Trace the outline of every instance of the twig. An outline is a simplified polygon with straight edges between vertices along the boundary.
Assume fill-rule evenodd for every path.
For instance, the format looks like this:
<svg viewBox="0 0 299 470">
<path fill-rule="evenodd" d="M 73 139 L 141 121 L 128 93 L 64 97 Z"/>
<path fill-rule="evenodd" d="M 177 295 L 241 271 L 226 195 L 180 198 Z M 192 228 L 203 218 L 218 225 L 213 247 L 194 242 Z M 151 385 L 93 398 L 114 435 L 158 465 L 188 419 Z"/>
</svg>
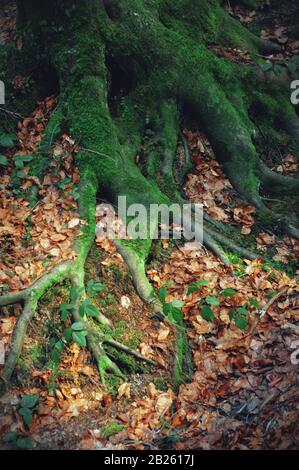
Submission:
<svg viewBox="0 0 299 470">
<path fill-rule="evenodd" d="M 261 310 L 259 310 L 258 315 L 259 315 L 256 321 L 252 326 L 249 332 L 246 336 L 252 336 L 255 332 L 258 325 L 260 321 L 267 312 L 272 305 L 283 295 L 287 292 L 288 288 L 289 287 L 285 286 L 275 295 L 268 301 L 265 304 Z"/>
</svg>

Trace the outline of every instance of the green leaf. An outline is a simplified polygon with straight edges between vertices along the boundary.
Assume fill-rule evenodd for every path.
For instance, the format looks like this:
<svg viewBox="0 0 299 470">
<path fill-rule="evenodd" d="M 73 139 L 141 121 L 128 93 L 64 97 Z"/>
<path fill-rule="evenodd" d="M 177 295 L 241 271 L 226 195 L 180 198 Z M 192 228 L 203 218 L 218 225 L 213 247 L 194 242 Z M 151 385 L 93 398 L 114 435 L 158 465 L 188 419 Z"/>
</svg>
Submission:
<svg viewBox="0 0 299 470">
<path fill-rule="evenodd" d="M 247 326 L 247 319 L 241 315 L 238 315 L 233 318 L 235 319 L 233 319 L 237 327 L 242 330 L 245 330 Z"/>
<path fill-rule="evenodd" d="M 68 316 L 68 312 L 74 308 L 74 305 L 72 304 L 61 304 L 59 308 L 59 310 L 61 315 L 61 319 L 62 321 L 66 321 Z"/>
<path fill-rule="evenodd" d="M 163 304 L 164 303 L 165 303 L 166 298 L 167 294 L 167 291 L 165 287 L 162 287 L 158 289 L 158 293 L 159 297 Z"/>
<path fill-rule="evenodd" d="M 74 331 L 81 331 L 86 329 L 86 327 L 85 323 L 81 322 L 76 322 L 71 325 L 71 329 Z"/>
<path fill-rule="evenodd" d="M 31 449 L 34 447 L 34 443 L 33 442 L 30 438 L 26 437 L 18 437 L 16 442 L 17 446 L 21 449 Z"/>
<path fill-rule="evenodd" d="M 15 167 L 19 169 L 23 169 L 24 168 L 24 164 L 27 163 L 31 162 L 33 158 L 31 155 L 21 155 L 17 154 L 13 157 L 14 159 L 14 163 Z"/>
<path fill-rule="evenodd" d="M 258 309 L 259 305 L 257 299 L 253 298 L 249 300 L 249 304 L 253 306 L 254 308 Z"/>
<path fill-rule="evenodd" d="M 191 295 L 190 294 L 199 290 L 201 286 L 209 284 L 207 280 L 197 280 L 196 282 L 189 284 L 187 292 L 187 295 Z"/>
<path fill-rule="evenodd" d="M 97 293 L 102 292 L 106 288 L 105 284 L 100 283 L 96 283 L 92 280 L 89 280 L 87 284 L 87 288 L 88 294 L 92 297 Z"/>
<path fill-rule="evenodd" d="M 236 311 L 233 309 L 232 308 L 229 312 L 229 316 L 230 320 L 232 320 L 236 314 Z"/>
<path fill-rule="evenodd" d="M 288 69 L 291 74 L 295 74 L 297 70 L 298 66 L 296 63 L 290 62 L 287 67 L 288 67 Z"/>
<path fill-rule="evenodd" d="M 201 309 L 201 313 L 203 318 L 207 321 L 213 321 L 214 319 L 214 312 L 208 305 L 204 305 Z"/>
<path fill-rule="evenodd" d="M 179 309 L 183 307 L 184 305 L 185 304 L 181 301 L 177 299 L 173 300 L 171 303 L 172 307 L 176 308 L 180 308 Z"/>
<path fill-rule="evenodd" d="M 210 296 L 212 297 L 207 297 L 206 300 L 206 302 L 210 304 L 211 305 L 215 306 L 219 306 L 220 304 L 218 298 L 214 296 Z"/>
<path fill-rule="evenodd" d="M 63 342 L 60 340 L 56 342 L 54 346 L 55 349 L 60 352 L 63 350 L 64 346 Z"/>
<path fill-rule="evenodd" d="M 37 394 L 32 394 L 30 395 L 24 395 L 21 400 L 21 407 L 24 408 L 32 408 L 39 402 L 40 396 Z"/>
<path fill-rule="evenodd" d="M 53 350 L 51 353 L 50 357 L 54 364 L 59 364 L 60 360 L 60 356 L 62 351 L 64 348 L 64 344 L 62 340 L 58 340 L 60 341 L 56 341 L 54 345 Z M 53 340 L 55 341 L 54 337 Z"/>
<path fill-rule="evenodd" d="M 163 306 L 163 313 L 167 316 L 169 315 L 172 309 L 171 306 L 171 304 L 164 303 Z"/>
<path fill-rule="evenodd" d="M 86 336 L 87 335 L 83 334 L 88 332 L 80 331 L 74 331 L 72 334 L 73 341 L 77 344 L 82 347 L 86 347 L 87 343 L 86 342 Z"/>
<path fill-rule="evenodd" d="M 72 328 L 66 328 L 63 333 L 63 336 L 68 343 L 71 340 L 72 336 L 72 330 L 73 332 Z"/>
<path fill-rule="evenodd" d="M 84 288 L 74 288 L 72 287 L 70 291 L 70 295 L 72 300 L 73 305 L 76 302 L 79 296 L 83 291 L 84 293 Z"/>
<path fill-rule="evenodd" d="M 60 189 L 64 190 L 65 189 L 67 184 L 68 184 L 73 181 L 72 180 L 71 178 L 63 178 L 62 180 L 57 183 L 56 182 L 56 186 Z"/>
<path fill-rule="evenodd" d="M 269 71 L 271 68 L 272 70 L 273 65 L 272 63 L 266 62 L 262 64 L 261 67 L 264 72 Z"/>
<path fill-rule="evenodd" d="M 271 290 L 273 291 L 269 291 L 267 294 L 270 299 L 274 297 L 277 293 L 279 291 L 275 290 Z"/>
<path fill-rule="evenodd" d="M 56 365 L 58 365 L 60 362 L 60 351 L 59 351 L 55 349 L 51 352 L 50 357 L 51 361 Z"/>
<path fill-rule="evenodd" d="M 12 134 L 2 134 L 0 137 L 0 146 L 2 147 L 9 148 L 13 148 L 14 146 L 14 141 L 16 140 L 16 136 Z"/>
<path fill-rule="evenodd" d="M 227 288 L 225 289 L 221 292 L 221 295 L 226 296 L 231 296 L 237 293 L 236 292 L 234 289 Z"/>
<path fill-rule="evenodd" d="M 6 166 L 7 164 L 8 166 L 8 161 L 6 156 L 1 154 L 0 155 L 0 165 Z"/>
<path fill-rule="evenodd" d="M 28 425 L 30 425 L 32 422 L 32 410 L 28 408 L 24 407 L 23 407 L 19 409 L 19 413 L 23 418 L 24 422 Z"/>
<path fill-rule="evenodd" d="M 238 307 L 237 310 L 237 312 L 241 314 L 242 315 L 249 315 L 250 313 L 246 308 L 242 307 Z"/>
<path fill-rule="evenodd" d="M 180 322 L 183 318 L 184 316 L 182 311 L 181 310 L 181 309 L 174 307 L 171 306 L 170 312 L 168 317 L 176 323 Z"/>
<path fill-rule="evenodd" d="M 5 442 L 10 442 L 15 441 L 17 437 L 17 433 L 15 432 L 9 432 L 4 435 L 3 440 Z"/>
<path fill-rule="evenodd" d="M 89 299 L 85 299 L 81 304 L 79 308 L 79 313 L 81 317 L 85 317 L 83 316 L 86 315 L 93 317 L 97 317 L 99 316 L 99 312 L 97 308 L 91 303 Z"/>
<path fill-rule="evenodd" d="M 26 177 L 26 173 L 25 175 L 24 171 L 20 170 L 22 171 L 18 171 L 16 174 L 17 177 L 21 179 L 27 178 Z"/>
</svg>

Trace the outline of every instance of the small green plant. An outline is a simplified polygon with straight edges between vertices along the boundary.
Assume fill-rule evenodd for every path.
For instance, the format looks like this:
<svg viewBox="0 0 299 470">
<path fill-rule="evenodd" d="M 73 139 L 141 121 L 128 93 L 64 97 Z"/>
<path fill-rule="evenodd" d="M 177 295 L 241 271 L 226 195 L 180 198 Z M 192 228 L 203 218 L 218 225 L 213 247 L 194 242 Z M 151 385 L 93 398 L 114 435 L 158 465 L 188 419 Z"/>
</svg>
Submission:
<svg viewBox="0 0 299 470">
<path fill-rule="evenodd" d="M 17 139 L 16 135 L 15 134 L 11 134 L 4 133 L 0 134 L 0 147 L 6 148 L 10 149 L 13 148 Z"/>
<path fill-rule="evenodd" d="M 167 292 L 167 291 L 166 287 L 170 285 L 172 283 L 167 283 L 159 289 L 158 290 L 158 294 L 159 298 L 161 301 L 163 306 L 163 310 L 164 314 L 168 317 L 169 320 L 175 323 L 178 323 L 183 320 L 183 314 L 182 310 L 181 310 L 184 305 L 184 303 L 177 299 L 176 299 L 169 303 L 166 302 Z"/>
<path fill-rule="evenodd" d="M 299 56 L 297 55 L 291 57 L 287 66 L 289 71 L 291 74 L 295 74 L 299 69 Z"/>
<path fill-rule="evenodd" d="M 3 442 L 4 442 L 8 445 L 11 450 L 20 450 L 18 449 L 28 450 L 34 448 L 34 443 L 30 438 L 25 436 L 19 435 L 15 432 L 10 432 L 6 434 L 5 434 L 3 438 Z"/>
<path fill-rule="evenodd" d="M 95 283 L 92 279 L 88 281 L 87 286 L 87 291 L 90 297 L 93 298 L 96 294 L 101 292 L 105 290 L 106 288 L 105 284 L 99 283 Z"/>
<path fill-rule="evenodd" d="M 0 165 L 2 166 L 6 166 L 8 165 L 8 161 L 6 156 L 1 154 L 0 155 Z"/>
<path fill-rule="evenodd" d="M 40 398 L 40 396 L 36 394 L 33 394 L 29 395 L 24 395 L 21 400 L 19 411 L 19 413 L 23 418 L 24 422 L 29 426 L 32 422 L 32 417 L 37 408 Z"/>
<path fill-rule="evenodd" d="M 74 308 L 74 305 L 72 304 L 68 304 L 62 303 L 59 308 L 61 319 L 62 321 L 66 321 L 68 317 L 69 312 Z"/>
<path fill-rule="evenodd" d="M 120 432 L 125 429 L 125 427 L 124 425 L 120 425 L 114 421 L 111 422 L 106 424 L 102 429 L 102 434 L 105 439 L 109 439 L 111 436 Z"/>
<path fill-rule="evenodd" d="M 99 312 L 98 310 L 92 303 L 89 299 L 86 299 L 82 301 L 79 308 L 79 313 L 82 318 L 85 316 L 93 317 L 97 318 L 99 316 Z"/>
<path fill-rule="evenodd" d="M 222 301 L 227 297 L 233 297 L 237 293 L 234 289 L 230 288 L 226 288 L 221 291 L 218 296 L 212 295 L 206 296 L 201 298 L 199 305 L 199 309 L 202 316 L 205 320 L 210 322 L 214 321 L 216 312 L 214 311 L 212 307 L 217 307 L 221 306 Z M 258 303 L 256 299 L 251 299 L 243 305 L 233 305 L 229 313 L 230 320 L 234 322 L 237 327 L 242 330 L 246 329 L 248 322 L 247 317 L 253 310 L 258 308 Z M 200 280 L 188 286 L 187 295 L 200 290 L 202 286 L 207 285 L 208 281 Z M 233 304 L 234 304 L 233 298 L 232 300 Z"/>
<path fill-rule="evenodd" d="M 72 181 L 72 179 L 67 177 L 65 178 L 64 178 L 58 182 L 57 181 L 56 186 L 58 189 L 65 190 L 68 184 L 70 184 Z"/>
<path fill-rule="evenodd" d="M 52 353 L 52 359 L 56 364 L 60 359 L 61 352 L 65 344 L 68 344 L 72 340 L 81 347 L 87 347 L 86 337 L 88 333 L 86 330 L 86 325 L 83 321 L 73 323 L 71 327 L 64 329 L 63 338 L 54 344 L 54 349 Z M 59 309 L 62 321 L 66 321 L 70 312 L 72 311 L 80 295 L 84 289 L 72 289 L 71 292 L 72 301 L 70 304 L 62 303 Z M 99 317 L 99 310 L 92 304 L 91 300 L 87 298 L 82 301 L 79 306 L 79 314 L 82 318 L 87 317 L 92 317 L 96 318 Z M 87 284 L 87 292 L 92 299 L 96 293 L 101 292 L 105 289 L 105 285 L 100 283 L 96 283 L 91 279 Z"/>
<path fill-rule="evenodd" d="M 194 292 L 198 291 L 201 286 L 209 284 L 208 283 L 208 281 L 204 280 L 197 280 L 196 282 L 189 284 L 187 292 L 187 295 L 189 295 Z"/>
<path fill-rule="evenodd" d="M 32 161 L 33 157 L 30 155 L 21 155 L 17 154 L 13 157 L 14 161 L 14 164 L 17 169 L 23 169 L 26 163 L 28 163 Z M 16 175 L 19 177 L 23 177 L 23 173 L 21 172 L 20 172 Z"/>
<path fill-rule="evenodd" d="M 71 334 L 71 336 L 72 340 L 77 344 L 82 347 L 86 347 L 87 343 L 86 342 L 86 337 L 88 333 L 86 330 L 86 326 L 85 323 L 81 322 L 76 322 L 71 325 L 71 330 L 68 336 L 66 336 L 66 330 L 65 329 L 64 336 L 67 340 L 71 337 L 69 335 Z"/>
</svg>

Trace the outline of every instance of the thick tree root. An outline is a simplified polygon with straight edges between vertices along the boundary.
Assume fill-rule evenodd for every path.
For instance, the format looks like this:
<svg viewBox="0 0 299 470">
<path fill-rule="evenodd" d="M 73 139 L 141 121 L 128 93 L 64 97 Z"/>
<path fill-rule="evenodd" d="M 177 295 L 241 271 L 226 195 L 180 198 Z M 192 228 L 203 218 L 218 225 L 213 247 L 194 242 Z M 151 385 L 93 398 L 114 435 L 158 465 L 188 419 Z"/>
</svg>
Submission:
<svg viewBox="0 0 299 470">
<path fill-rule="evenodd" d="M 83 277 L 84 271 L 82 268 L 79 272 L 77 262 L 66 262 L 54 268 L 37 281 L 30 287 L 26 290 L 8 295 L 0 298 L 1 307 L 24 301 L 24 307 L 16 325 L 0 383 L 1 389 L 5 390 L 8 384 L 20 355 L 29 324 L 38 306 L 38 302 L 44 293 L 54 285 L 67 279 L 71 279 L 73 285 L 74 291 L 79 291 L 84 285 Z M 150 359 L 146 358 L 136 351 L 116 341 L 106 338 L 104 334 L 99 332 L 90 326 L 90 322 L 86 318 L 82 318 L 79 313 L 79 306 L 85 295 L 80 294 L 76 300 L 72 312 L 74 321 L 84 323 L 86 326 L 88 345 L 96 361 L 102 381 L 105 382 L 105 372 L 109 371 L 119 376 L 123 376 L 119 368 L 109 358 L 106 354 L 103 345 L 105 343 L 129 354 L 151 365 L 158 366 L 156 362 Z M 103 325 L 111 325 L 110 321 L 101 314 L 98 319 Z M 80 282 L 77 279 L 81 277 Z"/>
<path fill-rule="evenodd" d="M 67 261 L 53 268 L 24 291 L 13 293 L 0 297 L 0 307 L 6 306 L 20 302 L 24 303 L 23 311 L 17 322 L 13 335 L 11 344 L 0 382 L 0 393 L 6 390 L 21 352 L 29 324 L 37 308 L 39 301 L 46 291 L 56 284 L 68 279 L 72 280 L 73 296 L 71 300 L 73 305 L 72 314 L 75 322 L 83 322 L 86 326 L 88 345 L 96 361 L 102 382 L 105 383 L 105 375 L 107 371 L 122 377 L 123 375 L 117 365 L 112 362 L 105 352 L 103 344 L 108 344 L 152 365 L 159 365 L 154 361 L 146 358 L 137 352 L 116 341 L 106 338 L 104 334 L 97 332 L 90 324 L 90 320 L 80 315 L 79 310 L 80 303 L 86 298 L 84 283 L 84 263 L 94 239 L 95 229 L 95 191 L 94 180 L 89 169 L 85 169 L 84 176 L 82 176 L 79 189 L 81 190 L 80 211 L 81 215 L 88 223 L 82 236 L 77 239 L 74 247 L 78 257 L 73 261 Z M 111 322 L 100 312 L 98 320 L 101 324 L 111 326 Z M 126 257 L 131 268 L 134 272 L 134 266 L 128 257 Z M 87 194 L 89 204 L 84 206 Z M 149 281 L 146 289 L 150 289 Z"/>
<path fill-rule="evenodd" d="M 209 228 L 208 230 L 206 227 L 206 230 L 212 237 L 218 241 L 223 245 L 230 249 L 230 251 L 238 253 L 240 255 L 245 258 L 252 260 L 257 258 L 261 256 L 261 255 L 238 245 L 227 236 L 228 235 L 225 236 Z"/>
<path fill-rule="evenodd" d="M 12 337 L 11 344 L 1 379 L 2 385 L 6 385 L 10 379 L 21 352 L 22 348 L 29 324 L 37 308 L 38 302 L 44 293 L 55 284 L 64 280 L 67 276 L 72 265 L 72 262 L 66 262 L 56 267 L 35 282 L 32 286 L 25 290 L 5 296 L 0 298 L 0 305 L 3 306 L 8 305 L 22 301 L 24 302 L 24 308 L 22 313 L 18 320 Z"/>
<path fill-rule="evenodd" d="M 293 195 L 297 192 L 299 195 L 299 181 L 294 177 L 289 176 L 280 174 L 273 171 L 269 168 L 259 159 L 258 171 L 262 182 L 266 187 L 269 191 L 280 194 L 283 193 L 293 194 Z"/>
<path fill-rule="evenodd" d="M 135 249 L 129 241 L 116 240 L 115 243 L 118 250 L 129 268 L 136 291 L 145 303 L 150 304 L 155 316 L 160 319 L 165 319 L 165 316 L 163 312 L 163 306 L 155 294 L 154 290 L 145 273 L 145 259 L 148 253 L 144 253 L 141 255 L 136 253 L 136 241 L 135 244 Z M 144 241 L 140 241 L 140 244 L 145 244 Z M 149 247 L 150 249 L 151 244 L 150 242 Z"/>
</svg>

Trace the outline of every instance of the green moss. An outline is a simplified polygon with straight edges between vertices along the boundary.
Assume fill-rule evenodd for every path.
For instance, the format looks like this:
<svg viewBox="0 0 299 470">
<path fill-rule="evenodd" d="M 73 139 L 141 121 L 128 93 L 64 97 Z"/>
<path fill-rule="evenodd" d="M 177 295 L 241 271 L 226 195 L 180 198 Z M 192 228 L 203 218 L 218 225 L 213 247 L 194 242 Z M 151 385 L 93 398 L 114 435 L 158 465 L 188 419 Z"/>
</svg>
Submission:
<svg viewBox="0 0 299 470">
<path fill-rule="evenodd" d="M 187 334 L 186 329 L 182 322 L 180 325 L 177 325 L 177 329 L 178 331 L 176 341 L 176 347 L 172 380 L 175 390 L 177 390 L 181 384 L 186 383 L 191 381 L 192 376 L 193 372 L 193 368 L 192 357 Z"/>
<path fill-rule="evenodd" d="M 34 346 L 29 349 L 28 354 L 30 356 L 32 363 L 33 366 L 38 367 L 39 364 L 40 366 L 41 361 L 43 361 L 44 356 L 44 352 L 42 348 L 39 346 Z"/>
<path fill-rule="evenodd" d="M 103 426 L 102 430 L 102 434 L 105 439 L 109 439 L 111 436 L 120 432 L 125 429 L 125 427 L 124 425 L 120 425 L 116 422 L 114 421 L 112 421 Z"/>
<path fill-rule="evenodd" d="M 117 396 L 118 393 L 118 389 L 122 381 L 122 379 L 116 376 L 114 376 L 111 374 L 107 374 L 105 380 L 105 386 L 108 391 L 114 396 Z"/>
<path fill-rule="evenodd" d="M 101 306 L 105 307 L 109 306 L 113 306 L 117 304 L 117 300 L 114 294 L 108 293 L 108 294 L 101 298 L 97 299 L 98 304 Z"/>
<path fill-rule="evenodd" d="M 168 386 L 167 382 L 163 377 L 159 377 L 154 380 L 154 383 L 157 389 L 161 391 L 166 391 L 168 390 Z"/>
</svg>

